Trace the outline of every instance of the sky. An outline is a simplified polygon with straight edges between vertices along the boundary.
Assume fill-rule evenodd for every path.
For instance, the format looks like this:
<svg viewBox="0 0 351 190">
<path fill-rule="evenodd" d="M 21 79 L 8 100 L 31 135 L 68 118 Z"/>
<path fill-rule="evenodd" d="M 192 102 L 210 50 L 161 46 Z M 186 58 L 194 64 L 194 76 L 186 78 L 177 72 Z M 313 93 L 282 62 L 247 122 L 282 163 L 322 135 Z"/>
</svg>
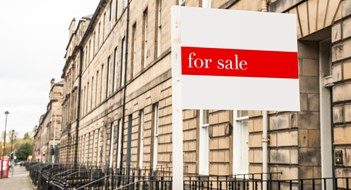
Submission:
<svg viewBox="0 0 351 190">
<path fill-rule="evenodd" d="M 49 102 L 50 80 L 55 77 L 56 82 L 61 81 L 61 76 L 65 61 L 64 59 L 65 49 L 69 39 L 68 28 L 71 21 L 74 17 L 78 21 L 81 17 L 93 14 L 98 4 L 99 0 L 10 0 L 8 1 L 0 1 L 0 131 L 5 131 L 5 111 L 9 111 L 7 122 L 7 131 L 14 129 L 18 134 L 18 138 L 22 138 L 24 133 L 33 131 L 34 126 L 38 124 L 40 116 L 46 112 L 46 107 Z"/>
</svg>

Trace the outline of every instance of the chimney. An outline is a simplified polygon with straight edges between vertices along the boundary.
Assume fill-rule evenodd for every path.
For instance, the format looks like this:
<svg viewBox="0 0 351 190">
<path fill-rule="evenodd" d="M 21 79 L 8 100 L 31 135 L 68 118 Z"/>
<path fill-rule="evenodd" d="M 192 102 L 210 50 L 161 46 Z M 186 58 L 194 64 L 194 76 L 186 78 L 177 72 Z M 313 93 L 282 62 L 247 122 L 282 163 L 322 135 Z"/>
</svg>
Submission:
<svg viewBox="0 0 351 190">
<path fill-rule="evenodd" d="M 75 31 L 76 26 L 76 22 L 75 18 L 73 18 L 70 24 L 69 29 L 69 39 Z"/>
<path fill-rule="evenodd" d="M 55 83 L 55 79 L 53 77 L 50 82 L 51 84 L 52 87 Z"/>
</svg>

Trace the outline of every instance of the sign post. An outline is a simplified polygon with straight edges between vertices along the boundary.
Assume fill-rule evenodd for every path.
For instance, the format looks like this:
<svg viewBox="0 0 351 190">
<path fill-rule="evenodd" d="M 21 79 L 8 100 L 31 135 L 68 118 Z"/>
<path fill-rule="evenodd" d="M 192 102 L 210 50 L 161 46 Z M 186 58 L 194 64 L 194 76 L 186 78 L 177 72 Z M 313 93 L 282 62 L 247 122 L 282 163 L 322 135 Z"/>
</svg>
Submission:
<svg viewBox="0 0 351 190">
<path fill-rule="evenodd" d="M 291 14 L 269 13 L 213 9 L 207 9 L 173 6 L 171 14 L 172 40 L 172 140 L 173 151 L 172 155 L 173 171 L 173 189 L 183 189 L 183 142 L 182 109 L 256 110 L 271 110 L 296 111 L 300 110 L 296 30 L 296 16 Z"/>
<path fill-rule="evenodd" d="M 183 133 L 182 122 L 181 85 L 181 68 L 176 64 L 179 64 L 181 58 L 180 49 L 180 19 L 180 12 L 172 7 L 172 21 L 171 23 L 172 27 L 171 31 L 172 39 L 172 149 L 173 147 L 172 154 L 172 174 L 173 178 L 172 189 L 177 190 L 184 190 L 183 183 Z"/>
</svg>

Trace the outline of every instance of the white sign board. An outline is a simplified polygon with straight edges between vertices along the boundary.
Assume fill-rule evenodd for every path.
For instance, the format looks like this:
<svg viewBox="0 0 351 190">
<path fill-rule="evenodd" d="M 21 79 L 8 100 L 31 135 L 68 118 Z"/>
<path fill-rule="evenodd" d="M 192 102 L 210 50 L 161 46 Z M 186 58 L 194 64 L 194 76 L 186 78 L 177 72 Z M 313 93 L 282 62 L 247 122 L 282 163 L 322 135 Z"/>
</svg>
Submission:
<svg viewBox="0 0 351 190">
<path fill-rule="evenodd" d="M 172 7 L 172 19 L 177 21 L 178 38 L 174 41 L 175 36 L 172 36 L 174 46 L 179 47 L 171 53 L 176 53 L 180 58 L 173 62 L 173 68 L 179 71 L 179 76 L 173 76 L 179 80 L 181 89 L 181 109 L 189 109 L 266 110 L 298 111 L 300 109 L 297 46 L 296 23 L 296 16 L 291 14 L 267 13 L 247 11 L 193 8 L 187 7 Z"/>
<path fill-rule="evenodd" d="M 207 9 L 173 6 L 171 16 L 172 42 L 172 163 L 173 182 L 172 188 L 176 190 L 183 190 L 183 142 L 182 109 L 201 109 L 256 110 L 273 110 L 296 111 L 300 110 L 299 95 L 298 65 L 297 54 L 296 15 L 213 9 Z"/>
</svg>

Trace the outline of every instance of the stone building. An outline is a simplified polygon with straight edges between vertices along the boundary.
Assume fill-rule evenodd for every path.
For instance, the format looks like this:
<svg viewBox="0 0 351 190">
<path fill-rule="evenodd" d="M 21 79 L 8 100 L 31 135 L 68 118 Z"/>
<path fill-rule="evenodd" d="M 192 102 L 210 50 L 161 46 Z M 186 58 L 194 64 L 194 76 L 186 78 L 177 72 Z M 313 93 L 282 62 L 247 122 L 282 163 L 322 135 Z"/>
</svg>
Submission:
<svg viewBox="0 0 351 190">
<path fill-rule="evenodd" d="M 63 91 L 63 81 L 56 83 L 53 78 L 51 81 L 51 89 L 49 95 L 49 102 L 47 106 L 47 112 L 41 116 L 39 120 L 39 124 L 35 127 L 34 132 L 34 160 L 40 161 L 46 163 L 54 163 L 58 162 L 59 149 L 58 147 L 60 142 L 61 132 L 62 103 Z"/>
<path fill-rule="evenodd" d="M 351 0 L 297 0 L 293 1 L 279 0 L 213 0 L 211 4 L 212 8 L 236 10 L 263 11 L 297 14 L 297 29 L 301 112 L 285 112 L 269 111 L 266 115 L 259 111 L 183 110 L 184 158 L 184 173 L 189 174 L 214 175 L 227 175 L 249 173 L 281 173 L 272 176 L 278 179 L 296 179 L 315 177 L 350 176 L 351 158 L 351 18 Z M 130 0 L 101 0 L 92 16 L 85 17 L 77 23 L 73 20 L 69 28 L 70 38 L 65 56 L 66 60 L 62 76 L 64 80 L 63 121 L 60 151 L 60 161 L 64 163 L 92 165 L 101 167 L 155 169 L 172 168 L 172 112 L 170 6 L 175 5 L 202 7 L 203 0 L 148 0 L 144 1 Z M 264 124 L 268 126 L 268 136 L 264 137 L 262 132 Z M 264 154 L 262 146 L 268 142 L 268 153 Z M 266 156 L 268 171 L 262 170 Z"/>
</svg>

